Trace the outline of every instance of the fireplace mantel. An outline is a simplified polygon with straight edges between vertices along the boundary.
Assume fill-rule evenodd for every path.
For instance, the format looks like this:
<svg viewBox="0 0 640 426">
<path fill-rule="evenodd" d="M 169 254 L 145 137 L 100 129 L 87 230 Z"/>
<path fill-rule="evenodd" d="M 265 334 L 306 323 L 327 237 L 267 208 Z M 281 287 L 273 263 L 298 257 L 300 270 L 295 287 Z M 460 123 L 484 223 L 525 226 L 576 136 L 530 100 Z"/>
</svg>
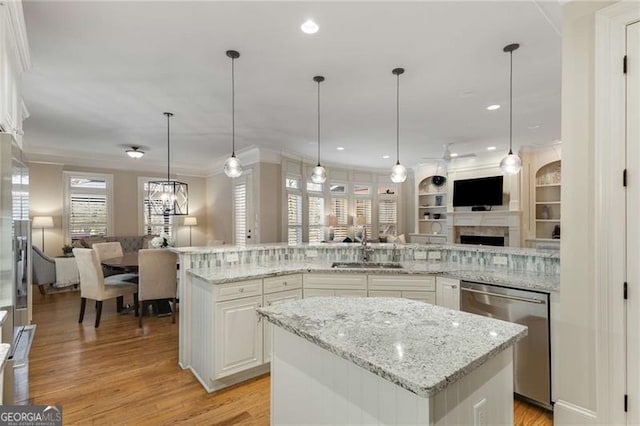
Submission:
<svg viewBox="0 0 640 426">
<path fill-rule="evenodd" d="M 509 246 L 518 248 L 521 244 L 521 211 L 497 210 L 495 211 L 482 211 L 474 212 L 470 211 L 458 212 L 451 212 L 447 213 L 447 224 L 449 241 L 456 242 L 456 228 L 461 227 L 495 227 L 508 228 L 508 234 Z"/>
</svg>

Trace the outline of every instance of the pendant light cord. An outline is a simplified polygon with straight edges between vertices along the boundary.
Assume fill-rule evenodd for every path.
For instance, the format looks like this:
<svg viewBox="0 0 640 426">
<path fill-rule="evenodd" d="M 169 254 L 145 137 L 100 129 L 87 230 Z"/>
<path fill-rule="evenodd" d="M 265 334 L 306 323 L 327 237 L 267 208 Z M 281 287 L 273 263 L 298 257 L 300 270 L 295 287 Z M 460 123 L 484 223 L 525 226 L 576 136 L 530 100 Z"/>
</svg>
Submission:
<svg viewBox="0 0 640 426">
<path fill-rule="evenodd" d="M 232 58 L 231 68 L 232 72 L 232 157 L 235 157 L 235 73 L 234 66 L 235 58 Z"/>
<path fill-rule="evenodd" d="M 510 95 L 509 110 L 509 132 L 510 146 L 509 155 L 513 155 L 512 146 L 512 123 L 513 119 L 512 112 L 512 99 L 513 65 L 513 51 L 510 51 L 510 84 L 509 91 Z"/>
<path fill-rule="evenodd" d="M 171 113 L 164 113 L 167 117 L 167 182 L 170 182 L 170 119 Z"/>
<path fill-rule="evenodd" d="M 321 166 L 320 159 L 320 81 L 318 81 L 317 84 L 317 131 L 318 149 L 317 147 L 318 152 L 317 157 L 318 161 L 317 166 Z"/>
<path fill-rule="evenodd" d="M 396 74 L 397 80 L 397 94 L 396 98 L 397 108 L 397 129 L 396 133 L 397 145 L 397 164 L 400 164 L 399 159 L 399 126 L 400 128 L 399 119 L 400 116 L 399 111 L 399 80 L 400 74 Z"/>
</svg>

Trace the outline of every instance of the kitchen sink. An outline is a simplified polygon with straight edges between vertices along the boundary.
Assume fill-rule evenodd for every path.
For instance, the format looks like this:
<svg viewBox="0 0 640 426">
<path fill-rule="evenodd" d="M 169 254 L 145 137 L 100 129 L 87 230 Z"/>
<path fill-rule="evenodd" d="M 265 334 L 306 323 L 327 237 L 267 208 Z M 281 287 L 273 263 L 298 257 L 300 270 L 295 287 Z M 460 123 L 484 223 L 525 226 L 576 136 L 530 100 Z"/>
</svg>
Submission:
<svg viewBox="0 0 640 426">
<path fill-rule="evenodd" d="M 401 269 L 402 265 L 398 263 L 382 263 L 348 262 L 335 262 L 332 264 L 332 268 L 342 268 L 371 269 Z"/>
</svg>

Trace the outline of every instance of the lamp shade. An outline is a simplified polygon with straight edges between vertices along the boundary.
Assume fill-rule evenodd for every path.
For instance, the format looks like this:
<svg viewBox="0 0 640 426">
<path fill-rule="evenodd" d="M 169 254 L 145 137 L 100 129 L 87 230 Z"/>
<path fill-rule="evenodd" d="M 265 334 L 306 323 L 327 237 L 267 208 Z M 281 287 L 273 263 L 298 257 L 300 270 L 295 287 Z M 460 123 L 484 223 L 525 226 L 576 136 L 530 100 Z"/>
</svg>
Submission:
<svg viewBox="0 0 640 426">
<path fill-rule="evenodd" d="M 328 226 L 337 226 L 338 222 L 337 217 L 334 215 L 327 215 L 325 219 L 325 225 Z"/>
<path fill-rule="evenodd" d="M 54 228 L 54 224 L 53 217 L 51 216 L 35 216 L 33 217 L 32 226 L 34 228 L 44 229 L 47 228 Z"/>
<path fill-rule="evenodd" d="M 184 226 L 196 226 L 198 225 L 197 220 L 197 218 L 192 216 L 187 216 L 189 217 L 185 217 L 184 222 Z"/>
</svg>

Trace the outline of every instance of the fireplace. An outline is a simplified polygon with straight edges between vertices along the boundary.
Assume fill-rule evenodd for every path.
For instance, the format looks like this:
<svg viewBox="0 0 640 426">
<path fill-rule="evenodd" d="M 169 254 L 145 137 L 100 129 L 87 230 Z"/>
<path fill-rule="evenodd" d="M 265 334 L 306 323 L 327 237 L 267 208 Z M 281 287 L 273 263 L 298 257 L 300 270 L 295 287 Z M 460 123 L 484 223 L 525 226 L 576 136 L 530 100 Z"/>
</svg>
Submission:
<svg viewBox="0 0 640 426">
<path fill-rule="evenodd" d="M 505 246 L 505 237 L 495 236 L 471 235 L 460 235 L 460 243 L 465 244 L 485 245 L 490 246 Z"/>
</svg>

